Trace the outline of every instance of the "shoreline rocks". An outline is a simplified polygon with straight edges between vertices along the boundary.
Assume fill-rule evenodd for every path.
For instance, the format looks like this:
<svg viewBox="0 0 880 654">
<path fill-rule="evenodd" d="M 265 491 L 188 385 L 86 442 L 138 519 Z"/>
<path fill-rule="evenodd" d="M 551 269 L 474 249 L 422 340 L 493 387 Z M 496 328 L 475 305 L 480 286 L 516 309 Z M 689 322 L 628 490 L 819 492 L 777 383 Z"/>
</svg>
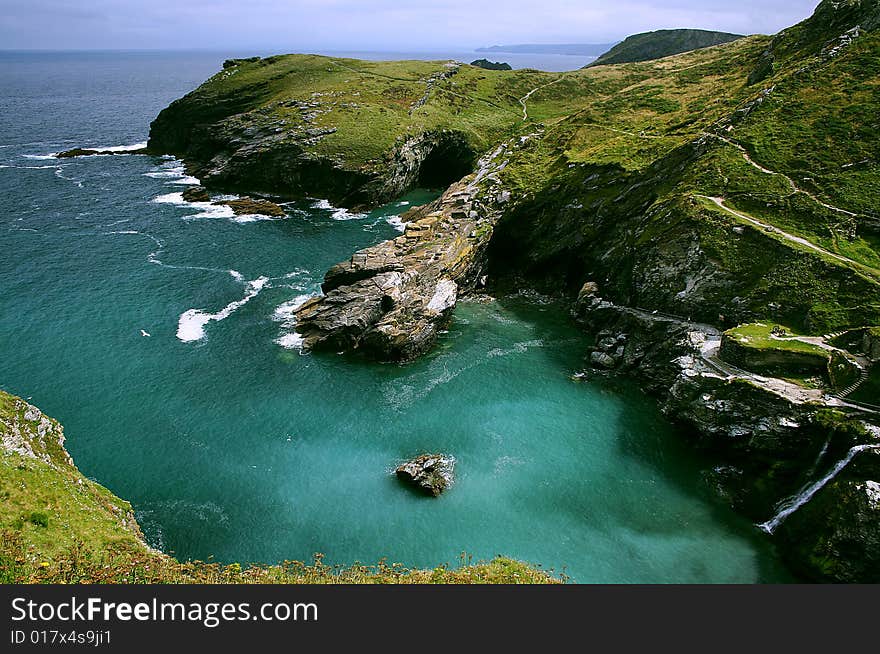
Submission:
<svg viewBox="0 0 880 654">
<path fill-rule="evenodd" d="M 236 215 L 245 215 L 254 214 L 278 217 L 282 217 L 286 215 L 284 209 L 278 205 L 268 200 L 248 197 L 243 197 L 233 200 L 222 200 L 213 204 L 227 206 L 231 208 Z"/>
<path fill-rule="evenodd" d="M 188 202 L 210 202 L 210 193 L 202 186 L 192 186 L 185 189 L 182 193 L 183 199 Z"/>
<path fill-rule="evenodd" d="M 437 497 L 445 491 L 453 482 L 454 458 L 443 454 L 423 454 L 400 465 L 395 469 L 396 476 L 401 480 L 419 489 L 427 494 Z"/>
<path fill-rule="evenodd" d="M 326 273 L 322 287 L 324 295 L 301 306 L 296 313 L 296 331 L 302 335 L 305 350 L 360 351 L 383 361 L 409 361 L 427 351 L 449 319 L 458 299 L 486 284 L 487 247 L 502 211 L 496 200 L 499 183 L 493 174 L 503 164 L 502 156 L 510 146 L 505 144 L 481 160 L 477 172 L 452 185 L 438 200 L 407 213 L 408 222 L 402 235 L 358 252 Z"/>
<path fill-rule="evenodd" d="M 131 150 L 104 150 L 81 148 L 75 148 L 58 153 L 53 156 L 60 159 L 86 156 L 107 155 L 121 155 L 144 154 L 149 154 L 147 148 L 142 148 Z"/>
</svg>

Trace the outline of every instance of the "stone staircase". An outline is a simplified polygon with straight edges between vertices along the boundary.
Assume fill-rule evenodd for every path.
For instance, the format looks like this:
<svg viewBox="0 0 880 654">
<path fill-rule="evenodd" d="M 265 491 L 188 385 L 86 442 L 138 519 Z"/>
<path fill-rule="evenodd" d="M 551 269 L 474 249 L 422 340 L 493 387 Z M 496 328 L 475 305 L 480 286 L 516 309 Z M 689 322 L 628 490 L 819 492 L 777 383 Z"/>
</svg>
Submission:
<svg viewBox="0 0 880 654">
<path fill-rule="evenodd" d="M 852 384 L 835 395 L 840 398 L 845 398 L 857 390 L 868 378 L 869 374 L 867 368 L 862 368 L 858 379 Z"/>
</svg>

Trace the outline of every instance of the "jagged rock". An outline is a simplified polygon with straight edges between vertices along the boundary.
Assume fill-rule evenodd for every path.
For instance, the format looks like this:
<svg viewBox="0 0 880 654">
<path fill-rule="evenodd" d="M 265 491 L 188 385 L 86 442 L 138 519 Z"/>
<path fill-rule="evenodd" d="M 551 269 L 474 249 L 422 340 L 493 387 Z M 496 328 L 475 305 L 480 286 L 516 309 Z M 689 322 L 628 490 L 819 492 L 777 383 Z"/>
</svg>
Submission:
<svg viewBox="0 0 880 654">
<path fill-rule="evenodd" d="M 148 154 L 147 148 L 143 148 L 132 150 L 102 150 L 82 148 L 74 148 L 72 149 L 55 154 L 55 158 L 71 158 L 84 156 L 107 155 L 120 155 L 143 154 Z"/>
<path fill-rule="evenodd" d="M 252 214 L 282 217 L 286 215 L 284 209 L 278 205 L 270 201 L 262 199 L 256 199 L 248 197 L 243 197 L 235 200 L 226 200 L 217 202 L 214 204 L 228 206 L 233 209 L 235 215 L 247 215 Z"/>
<path fill-rule="evenodd" d="M 471 62 L 470 65 L 489 70 L 502 70 L 506 71 L 513 70 L 509 63 L 502 62 L 493 62 L 483 58 Z"/>
<path fill-rule="evenodd" d="M 192 186 L 185 189 L 182 194 L 184 200 L 188 202 L 210 202 L 210 196 L 207 190 L 201 186 Z"/>
<path fill-rule="evenodd" d="M 452 484 L 453 478 L 454 458 L 443 454 L 424 454 L 402 464 L 396 468 L 395 472 L 398 478 L 413 485 L 426 493 L 436 497 L 442 493 Z"/>
<path fill-rule="evenodd" d="M 593 366 L 599 368 L 612 369 L 616 367 L 617 363 L 612 356 L 604 352 L 595 351 L 590 354 L 590 361 Z"/>
<path fill-rule="evenodd" d="M 486 250 L 501 209 L 492 200 L 494 193 L 481 193 L 478 183 L 499 165 L 498 158 L 504 149 L 500 148 L 481 160 L 477 172 L 454 184 L 436 202 L 408 212 L 405 234 L 354 254 L 349 261 L 338 264 L 328 271 L 322 285 L 324 297 L 300 307 L 296 315 L 296 329 L 302 335 L 305 349 L 341 351 L 361 350 L 379 359 L 404 361 L 414 358 L 428 349 L 449 317 L 460 294 L 476 290 L 485 276 Z"/>
</svg>

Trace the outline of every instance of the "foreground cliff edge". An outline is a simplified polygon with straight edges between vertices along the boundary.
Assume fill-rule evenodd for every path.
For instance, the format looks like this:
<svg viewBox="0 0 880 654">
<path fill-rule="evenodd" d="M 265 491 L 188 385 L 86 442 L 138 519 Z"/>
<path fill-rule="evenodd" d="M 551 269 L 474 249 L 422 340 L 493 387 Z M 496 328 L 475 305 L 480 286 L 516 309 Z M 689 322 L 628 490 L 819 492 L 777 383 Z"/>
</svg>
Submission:
<svg viewBox="0 0 880 654">
<path fill-rule="evenodd" d="M 347 207 L 377 205 L 419 185 L 447 190 L 434 203 L 410 212 L 403 235 L 358 252 L 326 273 L 321 295 L 298 308 L 297 327 L 306 350 L 360 351 L 381 360 L 406 361 L 427 352 L 462 296 L 484 287 L 532 286 L 569 298 L 573 316 L 595 340 L 583 376 L 618 373 L 634 376 L 717 462 L 706 474 L 706 484 L 775 539 L 792 567 L 813 578 L 836 581 L 880 581 L 880 406 L 880 163 L 877 159 L 880 106 L 880 0 L 825 0 L 807 20 L 772 37 L 756 36 L 653 61 L 597 66 L 561 74 L 529 70 L 490 71 L 454 62 L 371 62 L 303 55 L 230 60 L 217 75 L 161 112 L 152 125 L 148 151 L 179 156 L 209 190 L 287 197 L 313 196 Z"/>
<path fill-rule="evenodd" d="M 148 546 L 134 516 L 131 505 L 80 473 L 65 449 L 63 427 L 26 401 L 0 390 L 0 583 L 427 583 L 558 583 L 559 579 L 523 563 L 500 557 L 488 562 L 452 568 L 443 566 L 430 570 L 411 570 L 399 565 L 335 567 L 324 564 L 319 554 L 311 564 L 289 561 L 276 565 L 224 565 L 201 562 L 181 562 Z"/>
</svg>

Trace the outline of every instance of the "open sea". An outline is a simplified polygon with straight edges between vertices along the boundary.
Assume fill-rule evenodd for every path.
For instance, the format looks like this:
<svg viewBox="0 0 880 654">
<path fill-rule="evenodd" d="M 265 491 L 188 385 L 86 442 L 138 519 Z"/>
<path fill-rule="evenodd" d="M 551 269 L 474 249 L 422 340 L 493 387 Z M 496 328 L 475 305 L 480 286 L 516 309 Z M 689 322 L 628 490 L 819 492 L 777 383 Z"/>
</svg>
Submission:
<svg viewBox="0 0 880 654">
<path fill-rule="evenodd" d="M 6 53 L 0 60 L 0 388 L 25 397 L 64 424 L 68 448 L 82 472 L 131 502 L 150 543 L 181 558 L 250 562 L 310 559 L 318 551 L 331 563 L 391 561 L 421 567 L 504 554 L 562 572 L 579 582 L 777 582 L 791 579 L 756 528 L 713 500 L 700 478 L 708 463 L 692 452 L 639 389 L 622 382 L 574 383 L 569 377 L 582 367 L 586 343 L 562 309 L 529 292 L 484 304 L 463 302 L 435 351 L 412 365 L 379 365 L 350 356 L 301 354 L 291 323 L 292 308 L 317 291 L 325 269 L 361 248 L 398 235 L 400 212 L 437 195 L 422 189 L 365 215 L 339 210 L 320 198 L 286 204 L 286 217 L 234 216 L 230 209 L 183 201 L 180 192 L 194 182 L 176 159 L 129 155 L 57 160 L 51 154 L 74 146 L 126 148 L 147 141 L 149 123 L 162 108 L 214 73 L 231 53 Z M 390 471 L 403 459 L 427 451 L 443 451 L 456 458 L 456 483 L 439 500 L 420 496 L 398 482 Z"/>
</svg>

